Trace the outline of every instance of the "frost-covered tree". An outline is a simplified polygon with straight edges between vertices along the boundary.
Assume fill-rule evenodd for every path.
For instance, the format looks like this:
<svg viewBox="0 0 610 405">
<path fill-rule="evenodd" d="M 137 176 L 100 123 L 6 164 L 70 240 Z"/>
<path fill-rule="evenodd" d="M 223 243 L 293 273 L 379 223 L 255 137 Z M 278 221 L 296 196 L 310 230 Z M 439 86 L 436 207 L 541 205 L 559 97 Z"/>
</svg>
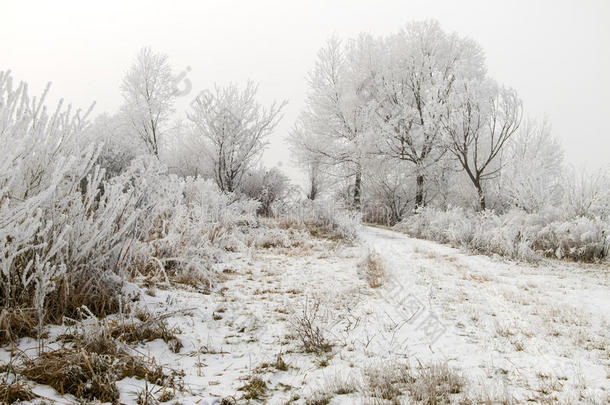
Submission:
<svg viewBox="0 0 610 405">
<path fill-rule="evenodd" d="M 446 112 L 442 117 L 442 131 L 444 135 L 447 149 L 457 160 L 471 181 L 477 192 L 480 210 L 486 210 L 485 192 L 483 186 L 484 182 L 497 177 L 504 164 L 500 161 L 502 153 L 513 135 L 517 132 L 522 118 L 522 104 L 515 91 L 510 89 L 500 88 L 493 82 L 489 80 L 480 81 L 471 80 L 461 82 L 456 86 L 456 90 L 446 104 Z"/>
<path fill-rule="evenodd" d="M 367 165 L 367 181 L 365 187 L 365 205 L 366 207 L 364 211 L 365 219 L 375 222 L 379 222 L 389 225 L 393 225 L 403 219 L 414 199 L 414 189 L 412 179 L 409 172 L 403 169 L 397 168 L 396 162 L 391 159 L 380 157 L 369 161 Z M 397 162 L 400 164 L 405 165 L 405 162 Z"/>
<path fill-rule="evenodd" d="M 142 141 L 150 154 L 159 157 L 159 149 L 161 140 L 166 130 L 165 126 L 169 120 L 172 113 L 176 94 L 172 72 L 169 64 L 167 55 L 153 52 L 150 48 L 143 48 L 138 54 L 130 69 L 123 80 L 121 88 L 124 101 L 121 111 L 127 123 L 128 132 Z"/>
<path fill-rule="evenodd" d="M 376 98 L 379 129 L 378 146 L 382 154 L 400 160 L 410 162 L 416 175 L 416 185 L 415 206 L 419 207 L 425 205 L 425 175 L 430 166 L 436 164 L 444 154 L 445 150 L 442 140 L 441 123 L 447 112 L 447 106 L 456 90 L 456 82 L 481 78 L 486 73 L 481 48 L 473 41 L 445 33 L 436 21 L 409 24 L 398 33 L 385 39 L 384 57 L 381 70 L 375 77 L 374 93 Z"/>
<path fill-rule="evenodd" d="M 198 96 L 193 104 L 191 112 L 187 114 L 188 118 L 194 125 L 196 132 L 205 143 L 205 150 L 213 165 L 213 176 L 220 189 L 226 192 L 236 191 L 240 185 L 245 173 L 256 164 L 267 144 L 266 138 L 272 133 L 279 121 L 281 112 L 286 102 L 279 104 L 274 103 L 268 108 L 262 107 L 256 100 L 257 86 L 252 82 L 248 82 L 247 86 L 241 91 L 235 84 L 222 87 L 217 86 L 213 92 L 205 92 Z"/>
<path fill-rule="evenodd" d="M 610 173 L 604 171 L 600 171 L 596 173 L 588 173 L 585 169 L 577 170 L 571 166 L 564 177 L 564 203 L 566 211 L 575 216 L 589 217 L 590 218 L 599 217 L 607 219 L 610 218 Z"/>
<path fill-rule="evenodd" d="M 344 45 L 336 39 L 332 39 L 319 51 L 314 69 L 309 75 L 308 80 L 309 89 L 304 109 L 291 136 L 293 149 L 301 149 L 306 152 L 306 160 L 311 161 L 315 156 L 316 162 L 334 175 L 352 179 L 352 188 L 351 197 L 356 208 L 360 207 L 362 188 L 363 164 L 370 143 L 367 138 L 371 135 L 371 124 L 369 103 L 370 99 L 369 85 L 376 60 L 375 55 L 378 49 L 372 36 L 362 35 L 355 40 L 350 41 Z"/>
<path fill-rule="evenodd" d="M 288 195 L 290 191 L 290 184 L 288 179 L 278 168 L 267 169 L 262 167 L 251 171 L 245 175 L 243 183 L 240 188 L 240 191 L 250 198 L 260 202 L 258 213 L 265 216 L 271 216 L 273 213 L 273 205 L 285 199 Z"/>
<path fill-rule="evenodd" d="M 556 206 L 561 203 L 564 196 L 564 154 L 559 140 L 552 135 L 550 126 L 547 122 L 537 123 L 530 121 L 526 121 L 510 141 L 505 154 L 506 164 L 502 170 L 500 184 L 502 197 L 509 204 L 522 209 L 530 213 L 538 211 L 548 206 Z"/>
<path fill-rule="evenodd" d="M 124 118 L 121 114 L 111 115 L 104 113 L 95 118 L 86 133 L 86 136 L 81 139 L 82 148 L 89 144 L 101 144 L 102 148 L 97 159 L 97 164 L 105 170 L 105 177 L 108 178 L 115 176 L 123 172 L 129 165 L 135 156 L 146 152 L 137 139 L 125 135 L 126 128 Z"/>
</svg>

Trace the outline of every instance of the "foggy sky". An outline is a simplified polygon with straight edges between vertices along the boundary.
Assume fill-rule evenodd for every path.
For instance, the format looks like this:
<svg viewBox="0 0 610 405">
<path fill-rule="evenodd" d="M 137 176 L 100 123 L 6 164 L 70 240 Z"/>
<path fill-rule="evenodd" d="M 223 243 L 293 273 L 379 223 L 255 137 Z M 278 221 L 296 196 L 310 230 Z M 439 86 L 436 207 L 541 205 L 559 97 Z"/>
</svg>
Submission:
<svg viewBox="0 0 610 405">
<path fill-rule="evenodd" d="M 312 69 L 317 51 L 331 35 L 349 39 L 363 30 L 377 36 L 397 32 L 407 21 L 435 18 L 446 31 L 454 31 L 477 40 L 485 50 L 490 75 L 501 83 L 515 88 L 523 100 L 527 115 L 540 119 L 547 117 L 555 134 L 561 138 L 568 162 L 594 170 L 610 166 L 610 2 L 602 0 L 560 1 L 347 1 L 315 1 L 301 2 L 279 1 L 106 1 L 102 2 L 1 0 L 0 5 L 0 70 L 12 69 L 15 79 L 28 81 L 36 94 L 49 81 L 53 82 L 51 102 L 60 97 L 84 109 L 96 100 L 94 113 L 115 112 L 122 101 L 119 86 L 137 51 L 145 45 L 168 55 L 175 74 L 191 68 L 187 76 L 193 87 L 192 93 L 179 99 L 177 109 L 183 109 L 200 90 L 212 86 L 214 82 L 243 84 L 249 79 L 259 82 L 259 100 L 267 104 L 274 100 L 289 100 L 283 119 L 272 138 L 264 160 L 269 166 L 282 162 L 286 167 L 290 160 L 284 139 L 303 105 L 306 89 L 306 73 Z"/>
</svg>

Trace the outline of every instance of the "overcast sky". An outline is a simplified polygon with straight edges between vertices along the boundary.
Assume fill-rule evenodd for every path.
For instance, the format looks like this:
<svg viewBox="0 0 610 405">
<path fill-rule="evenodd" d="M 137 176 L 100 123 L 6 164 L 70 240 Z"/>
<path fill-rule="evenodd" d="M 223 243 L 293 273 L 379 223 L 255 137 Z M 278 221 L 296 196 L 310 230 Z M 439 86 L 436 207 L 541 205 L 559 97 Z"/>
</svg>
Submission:
<svg viewBox="0 0 610 405">
<path fill-rule="evenodd" d="M 408 21 L 435 18 L 443 28 L 476 39 L 485 50 L 490 75 L 500 82 L 516 88 L 523 100 L 527 114 L 539 118 L 548 117 L 554 133 L 562 139 L 568 162 L 594 170 L 610 165 L 610 1 L 600 0 L 562 1 L 399 1 L 177 1 L 52 1 L 0 0 L 0 70 L 12 69 L 14 78 L 29 82 L 33 90 L 40 91 L 47 81 L 53 81 L 52 95 L 62 97 L 77 106 L 86 107 L 93 101 L 97 102 L 95 113 L 114 112 L 121 102 L 119 84 L 138 50 L 144 45 L 168 54 L 176 74 L 190 67 L 188 78 L 194 87 L 191 96 L 217 82 L 245 83 L 248 78 L 258 82 L 261 102 L 289 99 L 282 122 L 273 137 L 265 158 L 266 164 L 289 163 L 287 148 L 283 140 L 302 107 L 306 89 L 305 75 L 313 66 L 317 51 L 333 33 L 341 38 L 353 37 L 363 30 L 377 36 L 395 32 Z M 180 98 L 179 108 L 186 106 L 191 97 Z"/>
</svg>

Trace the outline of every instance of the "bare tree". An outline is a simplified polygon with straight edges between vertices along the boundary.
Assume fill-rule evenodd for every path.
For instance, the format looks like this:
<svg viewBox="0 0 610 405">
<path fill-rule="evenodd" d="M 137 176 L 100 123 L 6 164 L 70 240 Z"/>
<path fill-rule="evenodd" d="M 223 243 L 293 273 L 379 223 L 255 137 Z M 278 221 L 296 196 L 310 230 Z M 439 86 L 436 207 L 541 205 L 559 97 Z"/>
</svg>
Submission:
<svg viewBox="0 0 610 405">
<path fill-rule="evenodd" d="M 448 111 L 442 118 L 444 132 L 447 136 L 447 148 L 455 156 L 466 173 L 477 191 L 480 210 L 486 209 L 485 193 L 483 187 L 483 182 L 496 177 L 504 166 L 500 161 L 501 153 L 509 140 L 518 130 L 522 117 L 522 104 L 514 90 L 502 88 L 498 89 L 494 83 L 487 81 L 462 83 L 463 90 L 456 97 L 459 101 L 447 107 Z"/>
<path fill-rule="evenodd" d="M 260 157 L 267 143 L 266 138 L 274 129 L 279 121 L 281 111 L 287 102 L 279 104 L 274 103 L 268 108 L 263 108 L 256 100 L 257 87 L 253 82 L 249 82 L 244 90 L 239 90 L 234 84 L 223 87 L 216 87 L 214 92 L 205 92 L 198 96 L 192 107 L 192 112 L 186 115 L 194 125 L 197 132 L 206 143 L 206 151 L 213 164 L 213 176 L 220 189 L 226 192 L 233 192 L 238 188 L 246 171 L 253 166 Z"/>
<path fill-rule="evenodd" d="M 143 48 L 138 54 L 133 64 L 124 79 L 121 87 L 124 100 L 124 104 L 121 109 L 125 119 L 136 137 L 143 141 L 149 153 L 159 157 L 159 144 L 164 132 L 164 127 L 173 111 L 173 106 L 176 95 L 171 69 L 166 55 L 154 52 L 149 48 Z"/>
</svg>

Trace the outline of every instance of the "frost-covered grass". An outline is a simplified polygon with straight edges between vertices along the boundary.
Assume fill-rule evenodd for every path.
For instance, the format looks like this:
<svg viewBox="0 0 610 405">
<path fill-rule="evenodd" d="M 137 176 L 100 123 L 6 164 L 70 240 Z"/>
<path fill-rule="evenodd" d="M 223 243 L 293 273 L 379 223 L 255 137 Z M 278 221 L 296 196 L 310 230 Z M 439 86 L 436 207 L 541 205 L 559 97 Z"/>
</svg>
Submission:
<svg viewBox="0 0 610 405">
<path fill-rule="evenodd" d="M 415 237 L 432 240 L 458 247 L 464 247 L 480 253 L 489 254 L 496 254 L 518 260 L 534 262 L 543 257 L 549 257 L 588 262 L 603 260 L 608 256 L 610 244 L 610 221 L 598 217 L 568 216 L 558 209 L 548 209 L 538 213 L 529 213 L 519 210 L 512 210 L 504 214 L 496 214 L 490 211 L 476 213 L 456 208 L 445 211 L 427 208 L 405 219 L 393 228 Z"/>
</svg>

